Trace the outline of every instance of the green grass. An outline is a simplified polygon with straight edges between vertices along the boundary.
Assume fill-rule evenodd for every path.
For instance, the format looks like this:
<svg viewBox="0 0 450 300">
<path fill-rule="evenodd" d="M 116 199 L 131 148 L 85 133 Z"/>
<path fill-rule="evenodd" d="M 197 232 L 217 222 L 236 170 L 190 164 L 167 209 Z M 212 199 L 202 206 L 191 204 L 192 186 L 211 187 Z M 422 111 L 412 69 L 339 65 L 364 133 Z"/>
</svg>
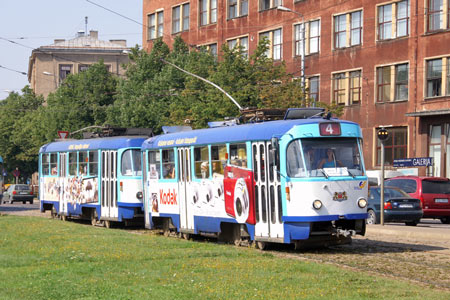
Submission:
<svg viewBox="0 0 450 300">
<path fill-rule="evenodd" d="M 280 299 L 450 299 L 450 293 L 438 291 L 391 279 L 376 277 L 337 268 L 332 266 L 281 258 L 249 248 L 242 248 L 214 243 L 188 241 L 151 234 L 135 234 L 122 230 L 114 230 L 42 218 L 7 216 L 0 216 L 0 299 Z"/>
</svg>

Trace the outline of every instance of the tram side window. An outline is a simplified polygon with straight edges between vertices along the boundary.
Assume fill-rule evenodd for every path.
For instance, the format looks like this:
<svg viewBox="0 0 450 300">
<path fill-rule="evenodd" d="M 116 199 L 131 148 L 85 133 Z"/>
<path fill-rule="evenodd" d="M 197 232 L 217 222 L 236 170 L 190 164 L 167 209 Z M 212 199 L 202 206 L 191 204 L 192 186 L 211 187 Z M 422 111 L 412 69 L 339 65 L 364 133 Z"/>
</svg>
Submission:
<svg viewBox="0 0 450 300">
<path fill-rule="evenodd" d="M 148 163 L 149 179 L 157 179 L 159 178 L 161 162 L 160 153 L 159 151 L 149 151 L 148 154 Z"/>
<path fill-rule="evenodd" d="M 163 175 L 164 179 L 174 179 L 175 177 L 175 165 L 174 152 L 173 148 L 168 150 L 162 150 L 162 157 Z"/>
<path fill-rule="evenodd" d="M 69 155 L 69 175 L 74 176 L 78 175 L 77 174 L 77 153 L 75 152 L 70 152 Z"/>
<path fill-rule="evenodd" d="M 288 176 L 293 177 L 305 177 L 306 175 L 305 169 L 303 163 L 303 161 L 300 148 L 299 141 L 294 141 L 289 144 L 289 145 L 287 149 L 287 170 Z"/>
<path fill-rule="evenodd" d="M 45 175 L 49 175 L 49 154 L 43 154 L 42 157 L 42 174 Z"/>
<path fill-rule="evenodd" d="M 140 151 L 136 149 L 131 149 L 123 152 L 122 156 L 121 171 L 122 175 L 127 176 L 137 176 L 142 175 L 141 164 L 141 158 Z"/>
<path fill-rule="evenodd" d="M 88 153 L 84 151 L 85 152 L 79 152 L 79 170 L 78 175 L 87 175 L 88 156 Z"/>
<path fill-rule="evenodd" d="M 89 175 L 94 176 L 98 175 L 98 152 L 96 151 L 89 151 Z"/>
<path fill-rule="evenodd" d="M 57 153 L 51 153 L 50 156 L 50 165 L 51 175 L 57 175 L 57 162 L 58 158 Z"/>
<path fill-rule="evenodd" d="M 194 150 L 195 172 L 196 179 L 197 178 L 203 178 L 201 179 L 209 178 L 210 171 L 209 166 L 209 150 L 207 146 L 203 146 L 205 147 L 195 147 Z"/>
<path fill-rule="evenodd" d="M 230 144 L 230 161 L 231 165 L 243 167 L 247 168 L 247 156 L 246 145 L 244 144 Z"/>
<path fill-rule="evenodd" d="M 211 158 L 213 177 L 214 175 L 219 174 L 223 175 L 224 173 L 224 169 L 226 165 L 227 161 L 226 156 L 227 150 L 225 145 L 219 145 L 215 146 L 211 146 Z"/>
</svg>

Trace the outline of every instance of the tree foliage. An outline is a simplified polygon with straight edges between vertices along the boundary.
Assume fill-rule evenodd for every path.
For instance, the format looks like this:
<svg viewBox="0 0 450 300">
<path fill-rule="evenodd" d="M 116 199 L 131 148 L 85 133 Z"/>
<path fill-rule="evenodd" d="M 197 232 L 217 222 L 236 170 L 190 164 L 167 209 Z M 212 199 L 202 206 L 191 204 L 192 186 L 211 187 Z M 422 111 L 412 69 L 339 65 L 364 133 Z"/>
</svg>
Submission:
<svg viewBox="0 0 450 300">
<path fill-rule="evenodd" d="M 306 97 L 299 81 L 293 79 L 292 74 L 288 74 L 284 63 L 276 63 L 265 55 L 269 45 L 267 38 L 262 40 L 255 51 L 248 57 L 242 46 L 231 49 L 224 45 L 218 59 L 204 48 L 190 48 L 180 37 L 176 37 L 172 51 L 160 38 L 154 42 L 152 50 L 148 53 L 136 47 L 130 51 L 130 64 L 124 65 L 126 76 L 120 78 L 110 73 L 102 61 L 91 66 L 88 70 L 75 74 L 69 75 L 55 92 L 49 95 L 45 104 L 43 98 L 35 95 L 27 86 L 21 95 L 13 93 L 5 100 L 1 102 L 0 135 L 0 154 L 4 159 L 10 170 L 17 166 L 30 172 L 37 169 L 38 150 L 42 145 L 54 140 L 58 130 L 66 130 L 72 132 L 88 126 L 109 124 L 114 126 L 151 128 L 157 133 L 161 132 L 161 127 L 165 125 L 182 125 L 186 122 L 194 128 L 206 127 L 208 121 L 220 120 L 226 117 L 238 117 L 240 112 L 237 106 L 223 93 L 211 85 L 183 72 L 164 62 L 168 61 L 185 70 L 216 84 L 231 95 L 244 108 L 282 108 L 311 106 L 311 101 Z M 317 103 L 338 114 L 342 113 L 342 108 L 334 104 Z"/>
</svg>

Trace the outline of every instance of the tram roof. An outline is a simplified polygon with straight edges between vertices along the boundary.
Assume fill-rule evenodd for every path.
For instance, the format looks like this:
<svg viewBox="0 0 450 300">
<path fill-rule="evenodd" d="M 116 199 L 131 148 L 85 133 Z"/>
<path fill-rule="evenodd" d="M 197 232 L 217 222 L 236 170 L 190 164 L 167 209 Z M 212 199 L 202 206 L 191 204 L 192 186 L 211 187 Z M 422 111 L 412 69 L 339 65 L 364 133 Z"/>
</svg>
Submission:
<svg viewBox="0 0 450 300">
<path fill-rule="evenodd" d="M 308 119 L 282 120 L 231 126 L 218 127 L 212 128 L 201 129 L 161 135 L 149 138 L 142 145 L 142 149 L 155 148 L 168 148 L 176 146 L 186 146 L 208 144 L 228 143 L 250 141 L 254 141 L 269 140 L 273 137 L 280 137 L 286 133 L 295 126 L 299 125 L 316 124 L 323 122 L 336 122 L 357 125 L 353 122 L 335 119 L 328 120 L 321 118 L 312 118 Z"/>
<path fill-rule="evenodd" d="M 69 140 L 53 142 L 45 145 L 40 148 L 40 153 L 50 152 L 69 151 L 90 150 L 107 149 L 115 150 L 121 148 L 140 148 L 142 144 L 148 137 L 146 136 L 121 136 L 119 137 L 109 137 L 88 139 L 74 140 Z"/>
</svg>

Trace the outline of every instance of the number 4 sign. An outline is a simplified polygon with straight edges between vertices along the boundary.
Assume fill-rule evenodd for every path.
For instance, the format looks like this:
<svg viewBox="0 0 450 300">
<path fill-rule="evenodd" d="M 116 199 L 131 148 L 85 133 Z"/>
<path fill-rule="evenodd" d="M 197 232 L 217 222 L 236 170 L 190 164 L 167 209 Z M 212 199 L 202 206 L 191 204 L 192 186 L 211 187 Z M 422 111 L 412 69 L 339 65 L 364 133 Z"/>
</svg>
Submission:
<svg viewBox="0 0 450 300">
<path fill-rule="evenodd" d="M 319 124 L 320 131 L 320 135 L 323 136 L 340 136 L 341 134 L 341 128 L 339 123 L 331 122 L 325 122 Z"/>
</svg>

